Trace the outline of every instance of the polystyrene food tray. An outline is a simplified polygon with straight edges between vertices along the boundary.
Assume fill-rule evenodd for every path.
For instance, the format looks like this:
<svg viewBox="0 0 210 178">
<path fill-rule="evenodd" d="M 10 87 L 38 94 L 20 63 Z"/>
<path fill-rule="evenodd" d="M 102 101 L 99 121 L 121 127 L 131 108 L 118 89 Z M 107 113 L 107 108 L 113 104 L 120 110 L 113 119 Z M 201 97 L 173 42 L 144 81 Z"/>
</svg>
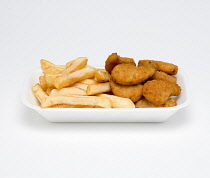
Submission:
<svg viewBox="0 0 210 178">
<path fill-rule="evenodd" d="M 181 95 L 176 98 L 178 103 L 176 107 L 151 108 L 40 108 L 39 103 L 32 92 L 31 87 L 39 82 L 39 76 L 43 75 L 42 71 L 39 69 L 31 73 L 25 82 L 23 91 L 22 96 L 22 102 L 28 107 L 36 111 L 46 119 L 51 122 L 163 122 L 170 118 L 174 114 L 179 110 L 185 107 L 189 104 L 189 89 L 188 80 L 186 75 L 183 71 L 179 71 L 177 75 L 177 83 L 181 86 L 182 90 Z"/>
</svg>

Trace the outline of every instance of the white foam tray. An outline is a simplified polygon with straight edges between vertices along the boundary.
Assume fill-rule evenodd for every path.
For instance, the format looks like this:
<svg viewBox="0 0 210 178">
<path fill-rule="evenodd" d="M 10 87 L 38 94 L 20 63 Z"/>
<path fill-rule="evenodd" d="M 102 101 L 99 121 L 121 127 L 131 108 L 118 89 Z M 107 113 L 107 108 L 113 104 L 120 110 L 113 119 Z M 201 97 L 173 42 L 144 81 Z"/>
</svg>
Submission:
<svg viewBox="0 0 210 178">
<path fill-rule="evenodd" d="M 177 75 L 177 83 L 181 86 L 182 90 L 181 95 L 177 97 L 177 101 L 178 105 L 174 107 L 156 108 L 107 108 L 109 109 L 101 108 L 40 108 L 39 103 L 32 92 L 31 87 L 39 82 L 39 76 L 43 75 L 41 70 L 39 69 L 31 73 L 25 82 L 23 91 L 22 96 L 22 100 L 23 104 L 32 109 L 36 111 L 46 119 L 51 122 L 163 122 L 167 120 L 174 114 L 179 110 L 185 107 L 189 104 L 190 100 L 189 95 L 189 88 L 188 79 L 185 73 L 179 70 L 179 72 Z"/>
</svg>

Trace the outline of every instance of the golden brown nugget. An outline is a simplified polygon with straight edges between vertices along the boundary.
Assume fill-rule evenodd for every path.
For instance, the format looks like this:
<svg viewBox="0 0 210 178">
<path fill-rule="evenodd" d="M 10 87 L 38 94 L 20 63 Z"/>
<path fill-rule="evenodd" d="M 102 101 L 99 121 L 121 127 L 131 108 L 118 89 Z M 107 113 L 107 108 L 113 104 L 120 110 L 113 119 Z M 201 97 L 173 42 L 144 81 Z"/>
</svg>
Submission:
<svg viewBox="0 0 210 178">
<path fill-rule="evenodd" d="M 141 66 L 147 64 L 147 63 L 152 61 L 155 62 L 156 66 L 158 71 L 162 71 L 170 75 L 176 75 L 178 72 L 178 66 L 175 65 L 170 63 L 160 61 L 150 60 L 141 60 L 138 62 L 138 66 Z"/>
<path fill-rule="evenodd" d="M 107 60 L 105 62 L 105 68 L 109 73 L 110 75 L 111 73 L 111 72 L 115 66 L 119 64 L 126 63 L 132 64 L 136 66 L 135 62 L 133 58 L 121 57 L 116 53 L 112 53 L 112 54 L 108 56 Z"/>
<path fill-rule="evenodd" d="M 140 99 L 140 100 L 136 102 L 135 107 L 138 108 L 148 108 L 163 107 L 172 107 L 177 105 L 176 99 L 170 98 L 169 97 L 165 104 L 161 105 L 157 105 L 151 102 L 150 102 L 144 98 Z"/>
<path fill-rule="evenodd" d="M 125 98 L 129 98 L 130 99 L 134 102 L 138 101 L 142 96 L 142 91 L 143 85 L 139 84 L 137 85 L 133 85 L 127 86 L 118 84 L 113 81 L 111 77 L 110 82 L 111 89 L 114 95 Z"/>
<path fill-rule="evenodd" d="M 107 108 L 111 108 L 112 106 L 111 102 L 108 98 L 95 96 L 50 96 L 43 98 L 41 102 L 41 107 L 45 108 L 50 107 L 56 105 L 64 104 L 65 105 L 70 105 L 87 106 L 94 107 Z"/>
<path fill-rule="evenodd" d="M 176 83 L 177 79 L 175 76 L 169 75 L 164 72 L 160 71 L 156 71 L 152 77 L 149 79 L 156 80 L 165 80 L 172 83 Z"/>
<path fill-rule="evenodd" d="M 155 65 L 153 63 L 149 63 L 147 66 L 143 66 L 137 67 L 131 64 L 120 64 L 114 67 L 111 74 L 113 80 L 117 83 L 123 85 L 135 85 L 141 83 L 145 81 L 149 78 L 155 73 L 156 69 Z"/>
<path fill-rule="evenodd" d="M 118 64 L 132 64 L 136 66 L 136 64 L 133 58 L 123 57 L 122 57 L 118 55 Z"/>
<path fill-rule="evenodd" d="M 181 87 L 177 84 L 176 84 L 162 80 L 151 80 L 146 82 L 143 87 L 143 96 L 149 101 L 157 105 L 161 105 L 165 103 L 167 103 L 166 102 L 170 96 L 176 96 L 180 95 L 181 91 Z"/>
</svg>

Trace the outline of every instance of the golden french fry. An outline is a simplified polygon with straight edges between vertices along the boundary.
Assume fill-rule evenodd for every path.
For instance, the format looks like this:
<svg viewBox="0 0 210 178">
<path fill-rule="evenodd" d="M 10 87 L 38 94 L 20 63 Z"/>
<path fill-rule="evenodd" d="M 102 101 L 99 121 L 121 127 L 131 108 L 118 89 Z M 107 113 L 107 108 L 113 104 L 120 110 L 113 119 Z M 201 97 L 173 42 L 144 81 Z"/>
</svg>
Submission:
<svg viewBox="0 0 210 178">
<path fill-rule="evenodd" d="M 87 79 L 79 81 L 79 83 L 86 84 L 87 85 L 98 84 L 98 82 L 93 79 Z"/>
<path fill-rule="evenodd" d="M 79 95 L 83 96 L 87 95 L 85 90 L 81 89 L 82 88 L 73 87 L 69 87 L 67 88 L 57 89 L 53 89 L 50 94 L 50 96 L 59 96 L 64 95 L 62 96 L 67 95 Z"/>
<path fill-rule="evenodd" d="M 52 66 L 54 66 L 54 64 L 46 60 L 42 59 L 40 60 L 41 66 L 41 68 L 43 71 Z"/>
<path fill-rule="evenodd" d="M 43 73 L 46 74 L 54 74 L 52 75 L 58 74 L 62 72 L 66 69 L 66 67 L 61 65 L 55 65 L 53 66 L 46 68 L 48 69 L 43 70 Z"/>
<path fill-rule="evenodd" d="M 72 60 L 67 63 L 66 64 L 66 68 L 67 68 L 75 61 L 73 60 Z"/>
<path fill-rule="evenodd" d="M 44 76 L 40 76 L 39 79 L 40 85 L 43 90 L 46 91 L 48 87 Z"/>
<path fill-rule="evenodd" d="M 84 68 L 87 64 L 88 59 L 85 57 L 78 57 L 78 58 L 71 62 L 69 66 L 68 64 L 68 67 L 62 72 L 60 73 L 65 75 L 67 74 L 70 74 L 71 73 L 79 70 Z"/>
<path fill-rule="evenodd" d="M 55 88 L 50 88 L 48 87 L 46 91 L 46 94 L 49 95 L 50 95 L 51 91 Z"/>
<path fill-rule="evenodd" d="M 45 80 L 46 82 L 48 87 L 51 88 L 55 88 L 55 84 L 54 86 L 55 80 L 59 77 L 63 75 L 59 74 L 54 74 L 56 75 L 50 74 L 46 74 L 45 76 L 44 74 Z"/>
<path fill-rule="evenodd" d="M 108 82 L 110 79 L 110 74 L 106 71 L 101 70 L 97 70 L 95 73 L 95 80 L 99 82 Z"/>
<path fill-rule="evenodd" d="M 90 68 L 95 70 L 96 72 L 96 68 L 93 67 L 89 65 L 86 65 L 85 68 Z"/>
<path fill-rule="evenodd" d="M 103 94 L 99 94 L 96 96 L 105 97 L 106 97 L 111 100 L 112 106 L 112 108 L 135 108 L 135 106 L 133 102 L 128 98 L 124 98 L 113 95 Z"/>
<path fill-rule="evenodd" d="M 58 105 L 51 106 L 51 108 L 95 108 L 93 105 L 92 107 L 90 106 L 76 105 L 74 105 L 62 104 L 58 104 Z"/>
<path fill-rule="evenodd" d="M 97 73 L 97 71 L 99 71 L 103 72 L 107 72 L 106 69 L 97 68 L 95 69 Z"/>
<path fill-rule="evenodd" d="M 87 95 L 93 95 L 102 93 L 111 91 L 110 85 L 109 82 L 104 83 L 94 84 L 88 86 L 87 89 Z"/>
<path fill-rule="evenodd" d="M 111 101 L 107 98 L 103 97 L 91 96 L 48 96 L 50 97 L 43 98 L 41 103 L 41 107 L 45 108 L 50 107 L 56 105 L 62 104 L 84 106 L 96 107 L 105 108 L 111 108 Z"/>
<path fill-rule="evenodd" d="M 80 88 L 84 90 L 87 90 L 88 85 L 82 83 L 76 82 L 78 83 L 75 83 L 69 87 L 75 87 Z"/>
<path fill-rule="evenodd" d="M 67 87 L 81 80 L 88 79 L 88 78 L 92 78 L 94 75 L 95 71 L 93 69 L 89 68 L 83 68 L 83 69 L 73 72 L 67 75 L 64 75 L 59 77 L 55 80 L 54 84 L 57 89 L 61 89 L 62 88 Z"/>
<path fill-rule="evenodd" d="M 37 83 L 37 84 L 32 87 L 32 90 L 34 94 L 39 101 L 40 102 L 41 102 L 43 98 L 48 97 L 48 96 L 41 87 L 40 84 Z"/>
</svg>

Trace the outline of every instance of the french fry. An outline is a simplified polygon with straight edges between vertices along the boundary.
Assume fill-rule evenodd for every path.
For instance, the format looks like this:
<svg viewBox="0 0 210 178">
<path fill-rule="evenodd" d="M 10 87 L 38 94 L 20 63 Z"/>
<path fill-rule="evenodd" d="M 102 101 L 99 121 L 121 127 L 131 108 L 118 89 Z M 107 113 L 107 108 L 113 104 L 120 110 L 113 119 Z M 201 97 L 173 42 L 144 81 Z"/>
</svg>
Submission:
<svg viewBox="0 0 210 178">
<path fill-rule="evenodd" d="M 59 74 L 55 74 L 57 75 L 50 74 L 46 74 L 45 76 L 44 74 L 45 80 L 46 82 L 48 87 L 51 88 L 55 88 L 55 84 L 54 86 L 55 80 L 59 77 L 63 75 Z"/>
<path fill-rule="evenodd" d="M 98 82 L 93 79 L 87 79 L 79 81 L 79 83 L 86 84 L 87 85 L 98 84 Z"/>
<path fill-rule="evenodd" d="M 58 74 L 62 72 L 66 69 L 66 67 L 61 65 L 53 65 L 55 66 L 51 66 L 44 70 L 43 71 L 44 74 L 54 74 L 52 75 Z"/>
<path fill-rule="evenodd" d="M 41 87 L 40 84 L 37 83 L 37 84 L 32 87 L 32 90 L 34 94 L 41 104 L 42 99 L 46 97 L 48 97 L 48 96 Z"/>
<path fill-rule="evenodd" d="M 110 85 L 109 82 L 104 83 L 94 84 L 88 86 L 87 89 L 87 95 L 93 95 L 102 93 L 111 91 Z"/>
<path fill-rule="evenodd" d="M 106 71 L 101 70 L 97 70 L 95 73 L 95 80 L 98 82 L 108 82 L 110 79 L 110 74 Z"/>
<path fill-rule="evenodd" d="M 65 75 L 68 74 L 69 74 L 76 71 L 84 68 L 87 64 L 88 59 L 85 57 L 80 57 L 78 58 L 73 61 L 72 60 L 69 66 L 68 64 L 68 67 L 62 72 L 60 73 Z"/>
<path fill-rule="evenodd" d="M 51 106 L 51 108 L 96 108 L 94 107 L 89 106 L 77 105 L 73 105 L 63 104 L 59 104 L 57 105 Z"/>
<path fill-rule="evenodd" d="M 103 72 L 107 72 L 106 69 L 97 68 L 95 69 L 97 73 L 97 71 L 99 71 Z"/>
<path fill-rule="evenodd" d="M 75 87 L 80 88 L 84 90 L 87 90 L 88 85 L 82 83 L 76 82 L 78 83 L 75 83 L 69 87 Z"/>
<path fill-rule="evenodd" d="M 105 108 L 111 108 L 112 105 L 110 99 L 104 97 L 90 96 L 51 96 L 43 98 L 41 103 L 41 107 L 45 108 L 50 107 L 56 105 L 62 104 L 84 106 L 96 107 Z"/>
<path fill-rule="evenodd" d="M 86 65 L 85 68 L 90 68 L 95 70 L 96 72 L 96 68 L 93 67 L 89 65 Z"/>
<path fill-rule="evenodd" d="M 86 92 L 87 91 L 80 88 L 74 87 L 69 87 L 67 88 L 57 89 L 53 89 L 50 94 L 50 96 L 58 96 L 73 95 L 79 95 L 83 96 L 87 95 Z"/>
<path fill-rule="evenodd" d="M 54 84 L 57 89 L 61 89 L 62 88 L 67 87 L 81 80 L 82 80 L 94 77 L 95 70 L 90 68 L 83 68 L 83 69 L 73 72 L 67 75 L 64 75 L 59 77 L 55 80 Z"/>
<path fill-rule="evenodd" d="M 72 60 L 67 63 L 66 64 L 66 68 L 67 68 L 75 61 L 73 60 Z"/>
<path fill-rule="evenodd" d="M 135 106 L 133 102 L 128 98 L 124 98 L 112 95 L 104 94 L 99 94 L 96 96 L 105 97 L 106 97 L 111 100 L 112 106 L 112 108 L 135 108 Z"/>
<path fill-rule="evenodd" d="M 48 87 L 44 76 L 40 76 L 39 79 L 40 85 L 43 90 L 46 91 Z"/>
<path fill-rule="evenodd" d="M 50 88 L 49 86 L 46 91 L 46 94 L 49 95 L 50 95 L 51 91 L 55 88 Z"/>
<path fill-rule="evenodd" d="M 46 60 L 42 59 L 40 60 L 41 66 L 41 68 L 43 71 L 50 67 L 56 65 Z"/>
</svg>

